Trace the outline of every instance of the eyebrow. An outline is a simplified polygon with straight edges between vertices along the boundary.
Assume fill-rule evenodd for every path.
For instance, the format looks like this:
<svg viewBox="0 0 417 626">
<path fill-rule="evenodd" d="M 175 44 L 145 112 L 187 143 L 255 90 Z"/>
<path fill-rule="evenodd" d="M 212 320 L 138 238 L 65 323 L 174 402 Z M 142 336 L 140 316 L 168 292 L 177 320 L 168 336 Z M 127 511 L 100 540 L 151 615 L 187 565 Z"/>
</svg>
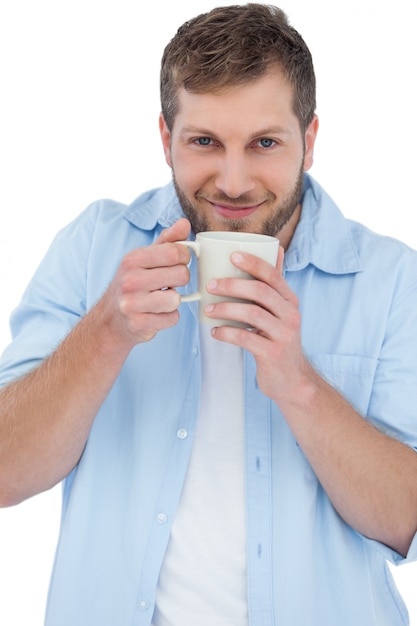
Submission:
<svg viewBox="0 0 417 626">
<path fill-rule="evenodd" d="M 273 135 L 291 135 L 294 133 L 289 129 L 291 128 L 285 128 L 282 126 L 272 126 L 261 129 L 252 135 L 252 138 L 260 137 L 264 136 Z"/>
<path fill-rule="evenodd" d="M 264 137 L 270 135 L 292 135 L 293 133 L 289 128 L 285 128 L 281 126 L 270 126 L 259 130 L 251 134 L 250 138 L 254 139 L 258 137 Z M 186 126 L 181 130 L 180 135 L 195 134 L 201 136 L 206 136 L 211 137 L 217 135 L 212 130 L 206 129 L 202 127 L 190 126 Z"/>
</svg>

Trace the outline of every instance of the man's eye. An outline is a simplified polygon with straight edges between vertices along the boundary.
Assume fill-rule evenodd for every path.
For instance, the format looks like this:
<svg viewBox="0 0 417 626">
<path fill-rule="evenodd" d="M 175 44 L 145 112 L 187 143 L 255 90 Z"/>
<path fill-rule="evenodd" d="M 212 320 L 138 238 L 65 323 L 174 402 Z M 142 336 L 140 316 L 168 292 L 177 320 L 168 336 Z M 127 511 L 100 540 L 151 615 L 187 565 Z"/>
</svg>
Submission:
<svg viewBox="0 0 417 626">
<path fill-rule="evenodd" d="M 206 146 L 211 144 L 211 139 L 208 137 L 201 137 L 196 140 L 196 141 L 199 145 Z"/>
<path fill-rule="evenodd" d="M 271 139 L 267 138 L 261 138 L 258 143 L 263 148 L 269 148 L 275 145 L 275 141 Z"/>
</svg>

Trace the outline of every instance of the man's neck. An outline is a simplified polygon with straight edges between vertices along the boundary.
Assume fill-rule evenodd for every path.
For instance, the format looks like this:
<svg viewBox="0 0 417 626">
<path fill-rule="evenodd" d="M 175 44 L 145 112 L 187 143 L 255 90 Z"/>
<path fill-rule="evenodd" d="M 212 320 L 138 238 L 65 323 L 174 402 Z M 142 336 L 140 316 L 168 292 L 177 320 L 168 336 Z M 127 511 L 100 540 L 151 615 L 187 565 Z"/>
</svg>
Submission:
<svg viewBox="0 0 417 626">
<path fill-rule="evenodd" d="M 276 235 L 280 242 L 280 244 L 286 251 L 288 248 L 290 243 L 298 223 L 301 215 L 301 204 L 298 204 L 293 214 L 288 222 L 284 226 Z"/>
</svg>

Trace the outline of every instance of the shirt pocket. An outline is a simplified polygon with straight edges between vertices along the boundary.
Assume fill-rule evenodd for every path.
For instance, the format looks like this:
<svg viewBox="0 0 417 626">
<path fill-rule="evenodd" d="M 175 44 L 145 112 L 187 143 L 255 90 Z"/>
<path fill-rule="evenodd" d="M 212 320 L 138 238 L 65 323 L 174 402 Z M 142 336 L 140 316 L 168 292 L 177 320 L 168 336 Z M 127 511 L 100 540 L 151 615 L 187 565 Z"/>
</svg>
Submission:
<svg viewBox="0 0 417 626">
<path fill-rule="evenodd" d="M 355 409 L 359 413 L 364 416 L 367 415 L 373 384 L 378 363 L 377 359 L 362 356 L 352 355 L 328 354 L 313 354 L 307 355 L 310 362 L 319 374 L 349 402 Z"/>
</svg>

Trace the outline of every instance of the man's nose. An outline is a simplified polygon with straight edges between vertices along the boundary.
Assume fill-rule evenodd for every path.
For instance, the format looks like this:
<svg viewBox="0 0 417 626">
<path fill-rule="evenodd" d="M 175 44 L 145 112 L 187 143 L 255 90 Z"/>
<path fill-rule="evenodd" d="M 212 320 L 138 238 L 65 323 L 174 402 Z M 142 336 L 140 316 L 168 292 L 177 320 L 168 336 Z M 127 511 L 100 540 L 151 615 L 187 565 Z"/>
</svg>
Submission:
<svg viewBox="0 0 417 626">
<path fill-rule="evenodd" d="M 248 158 L 244 155 L 237 154 L 234 152 L 229 154 L 225 154 L 219 163 L 219 167 L 215 182 L 217 188 L 230 198 L 237 198 L 242 195 L 253 191 L 255 187 L 255 183 L 251 166 Z"/>
</svg>

